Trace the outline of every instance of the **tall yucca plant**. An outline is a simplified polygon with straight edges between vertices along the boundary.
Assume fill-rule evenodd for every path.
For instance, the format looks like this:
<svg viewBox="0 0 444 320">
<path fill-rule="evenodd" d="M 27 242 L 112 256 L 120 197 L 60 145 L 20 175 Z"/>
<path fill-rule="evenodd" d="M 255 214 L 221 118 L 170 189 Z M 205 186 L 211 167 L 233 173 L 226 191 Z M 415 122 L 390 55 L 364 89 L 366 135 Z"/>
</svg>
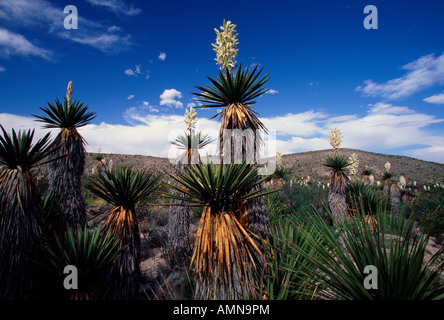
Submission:
<svg viewBox="0 0 444 320">
<path fill-rule="evenodd" d="M 219 146 L 221 155 L 231 154 L 231 160 L 235 156 L 236 148 L 236 140 L 235 136 L 231 135 L 227 137 L 225 130 L 241 130 L 242 133 L 246 133 L 242 140 L 242 159 L 246 159 L 251 163 L 258 160 L 259 151 L 262 146 L 263 142 L 257 132 L 261 130 L 267 133 L 267 129 L 256 115 L 258 113 L 250 106 L 256 103 L 254 99 L 260 96 L 268 91 L 265 85 L 269 78 L 267 78 L 268 74 L 261 76 L 262 68 L 260 69 L 256 66 L 251 70 L 247 67 L 244 71 L 240 66 L 235 73 L 226 67 L 225 72 L 219 70 L 218 75 L 218 80 L 208 77 L 212 84 L 208 86 L 196 86 L 201 91 L 194 94 L 198 97 L 196 100 L 204 104 L 199 107 L 223 107 L 222 111 L 216 114 L 213 118 L 218 117 L 222 120 L 219 136 Z M 269 237 L 269 223 L 263 199 L 253 199 L 247 203 L 248 218 L 246 221 L 248 229 L 264 238 Z M 243 192 L 249 192 L 253 186 L 246 184 Z M 230 150 L 223 150 L 228 145 L 230 146 Z M 253 147 L 247 148 L 248 143 Z"/>
<path fill-rule="evenodd" d="M 251 294 L 254 298 L 258 299 L 258 283 L 255 270 L 258 266 L 257 256 L 263 256 L 255 241 L 254 237 L 242 224 L 246 214 L 245 205 L 247 200 L 265 195 L 272 191 L 258 190 L 247 194 L 239 192 L 243 187 L 255 181 L 258 186 L 264 179 L 258 180 L 257 168 L 249 166 L 245 161 L 241 164 L 221 164 L 215 167 L 211 164 L 203 165 L 191 165 L 189 170 L 181 172 L 176 176 L 171 175 L 180 185 L 169 184 L 170 188 L 177 190 L 182 195 L 164 194 L 167 197 L 181 200 L 204 207 L 196 235 L 191 263 L 194 267 L 196 278 L 195 299 L 239 299 Z"/>
<path fill-rule="evenodd" d="M 168 209 L 168 245 L 171 255 L 177 263 L 184 264 L 189 262 L 190 245 L 189 234 L 189 224 L 190 216 L 189 207 L 185 206 L 186 202 L 176 199 L 170 199 L 170 204 L 172 204 Z M 201 164 L 201 159 L 198 151 L 211 143 L 212 139 L 206 134 L 199 132 L 195 132 L 191 128 L 170 142 L 184 152 L 176 159 L 173 170 L 173 174 L 177 175 L 180 171 L 188 170 L 190 163 Z M 173 189 L 169 190 L 173 194 L 178 195 L 177 190 Z M 177 185 L 174 179 L 170 179 L 170 183 Z"/>
<path fill-rule="evenodd" d="M 336 224 L 347 216 L 348 212 L 348 207 L 346 199 L 348 183 L 350 181 L 345 173 L 345 168 L 352 164 L 349 162 L 342 156 L 335 155 L 334 157 L 329 157 L 324 165 L 331 169 L 329 193 L 328 200 L 334 223 Z"/>
<path fill-rule="evenodd" d="M 45 159 L 50 153 L 52 149 L 49 140 L 49 133 L 33 145 L 34 130 L 16 133 L 14 129 L 10 136 L 0 124 L 2 132 L 0 139 L 0 166 L 6 167 L 0 174 L 0 289 L 0 299 L 26 299 L 32 296 L 33 285 L 34 281 L 32 275 L 34 264 L 37 258 L 38 247 L 41 241 L 44 219 L 41 201 L 31 170 Z"/>
<path fill-rule="evenodd" d="M 63 209 L 63 225 L 57 227 L 58 233 L 61 234 L 69 227 L 75 229 L 86 224 L 86 211 L 84 202 L 81 191 L 81 178 L 84 171 L 86 156 L 85 141 L 78 131 L 78 128 L 83 127 L 96 117 L 94 112 L 88 112 L 88 107 L 82 102 L 76 100 L 72 101 L 69 95 L 64 99 L 63 103 L 56 99 L 55 103 L 48 102 L 48 106 L 44 108 L 39 108 L 46 114 L 42 116 L 33 115 L 38 119 L 37 121 L 44 123 L 44 128 L 55 129 L 61 129 L 55 139 L 56 152 L 54 154 L 56 160 L 50 163 L 48 168 L 49 172 L 48 178 L 49 184 L 48 192 L 61 200 L 61 206 Z"/>
<path fill-rule="evenodd" d="M 140 222 L 137 215 L 136 209 L 139 204 L 147 200 L 158 187 L 159 178 L 149 173 L 134 171 L 126 167 L 122 167 L 89 178 L 86 184 L 86 188 L 94 194 L 112 205 L 112 209 L 108 212 L 105 224 L 105 231 L 110 231 L 116 235 L 119 240 L 119 249 L 123 251 L 115 261 L 111 269 L 109 278 L 110 290 L 107 296 L 114 299 L 132 299 L 137 298 L 141 279 L 140 264 Z"/>
</svg>

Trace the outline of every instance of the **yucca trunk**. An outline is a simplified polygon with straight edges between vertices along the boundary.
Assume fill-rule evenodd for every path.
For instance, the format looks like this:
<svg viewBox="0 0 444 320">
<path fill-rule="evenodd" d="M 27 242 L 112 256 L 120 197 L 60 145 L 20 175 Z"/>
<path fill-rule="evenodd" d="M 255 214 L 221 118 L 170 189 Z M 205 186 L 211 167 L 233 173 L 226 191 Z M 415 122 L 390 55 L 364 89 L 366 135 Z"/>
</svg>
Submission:
<svg viewBox="0 0 444 320">
<path fill-rule="evenodd" d="M 384 195 L 389 196 L 390 194 L 391 183 L 391 179 L 389 178 L 384 181 L 383 192 Z"/>
<path fill-rule="evenodd" d="M 370 180 L 369 175 L 364 175 L 363 182 L 364 182 L 364 186 L 366 186 L 370 185 Z"/>
<path fill-rule="evenodd" d="M 5 169 L 0 175 L 0 271 L 0 299 L 28 299 L 32 297 L 34 280 L 33 273 L 42 234 L 42 228 L 44 221 L 41 200 L 37 192 L 36 185 L 30 172 L 19 169 Z"/>
<path fill-rule="evenodd" d="M 56 149 L 53 156 L 56 160 L 48 164 L 49 173 L 48 177 L 49 183 L 48 192 L 56 199 L 60 200 L 60 206 L 63 211 L 62 218 L 56 229 L 59 234 L 63 234 L 69 227 L 75 230 L 79 227 L 83 228 L 86 223 L 86 209 L 81 190 L 81 178 L 84 171 L 86 153 L 83 139 L 74 127 L 69 129 L 63 129 L 55 139 Z"/>
<path fill-rule="evenodd" d="M 168 246 L 171 256 L 174 257 L 176 263 L 183 265 L 188 265 L 190 257 L 190 248 L 191 248 L 189 236 L 190 214 L 190 210 L 188 206 L 186 206 L 187 202 L 183 200 L 174 199 L 170 199 L 170 204 L 173 204 L 168 209 Z M 177 176 L 177 173 L 188 169 L 188 165 L 179 163 L 175 164 L 173 172 L 173 175 Z M 180 192 L 174 189 L 170 189 L 170 193 L 176 196 L 180 195 Z M 172 177 L 169 183 L 177 185 L 178 183 Z"/>
<path fill-rule="evenodd" d="M 258 299 L 258 292 L 256 272 L 256 254 L 262 255 L 254 241 L 231 210 L 217 210 L 205 205 L 196 235 L 192 259 L 196 276 L 195 299 L 200 300 L 205 299 L 236 300 L 248 297 Z"/>
<path fill-rule="evenodd" d="M 243 159 L 248 163 L 252 164 L 259 160 L 259 156 L 260 148 L 264 145 L 260 135 L 256 134 L 259 129 L 255 129 L 247 127 L 249 113 L 244 110 L 254 111 L 248 106 L 240 104 L 231 104 L 222 111 L 223 121 L 220 129 L 219 138 L 219 144 L 220 154 L 224 157 L 224 161 L 228 159 L 234 163 L 240 163 Z M 270 235 L 269 224 L 269 220 L 263 198 L 259 197 L 247 201 L 246 207 L 247 215 L 244 226 L 249 230 L 263 239 L 267 239 Z M 265 182 L 252 189 L 252 187 L 261 177 L 257 177 L 255 180 L 250 182 L 241 192 L 246 193 L 260 189 L 266 188 Z M 240 139 L 233 135 L 233 131 L 229 136 L 223 129 L 238 130 L 245 135 Z M 259 128 L 263 130 L 267 129 L 260 122 Z M 232 114 L 236 114 L 235 118 Z M 241 142 L 241 146 L 237 145 Z"/>
<path fill-rule="evenodd" d="M 105 225 L 105 231 L 112 230 L 119 240 L 118 250 L 122 250 L 111 266 L 107 281 L 108 290 L 105 294 L 107 298 L 114 299 L 124 299 L 126 300 L 138 298 L 141 278 L 140 261 L 140 223 L 135 212 L 134 208 L 127 209 L 121 206 L 116 208 L 110 213 Z"/>
<path fill-rule="evenodd" d="M 399 216 L 401 211 L 400 200 L 401 202 L 401 191 L 397 185 L 396 184 L 392 184 L 390 190 L 390 201 L 392 205 L 393 209 L 395 215 Z"/>
<path fill-rule="evenodd" d="M 348 215 L 348 207 L 346 199 L 346 195 L 348 183 L 348 179 L 346 175 L 338 172 L 333 172 L 331 178 L 328 199 L 330 209 L 335 226 L 340 225 L 341 221 Z"/>
</svg>

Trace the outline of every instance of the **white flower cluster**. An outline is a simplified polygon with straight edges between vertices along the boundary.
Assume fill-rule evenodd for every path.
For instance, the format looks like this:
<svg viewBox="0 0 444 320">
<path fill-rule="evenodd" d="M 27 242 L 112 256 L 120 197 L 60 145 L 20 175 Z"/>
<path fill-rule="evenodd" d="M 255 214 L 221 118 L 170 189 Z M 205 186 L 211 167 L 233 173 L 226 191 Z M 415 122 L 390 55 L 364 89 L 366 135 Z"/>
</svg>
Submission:
<svg viewBox="0 0 444 320">
<path fill-rule="evenodd" d="M 335 151 L 335 154 L 337 154 L 337 152 L 340 147 L 342 139 L 342 134 L 338 128 L 336 127 L 329 131 L 329 141 L 331 145 Z"/>
<path fill-rule="evenodd" d="M 354 177 L 356 174 L 358 170 L 359 164 L 359 160 L 356 154 L 354 153 L 349 157 L 348 162 L 352 164 L 348 167 L 350 174 L 350 175 Z"/>
<path fill-rule="evenodd" d="M 237 34 L 235 29 L 236 25 L 231 23 L 230 21 L 226 22 L 224 19 L 223 26 L 220 26 L 221 32 L 215 28 L 216 36 L 216 43 L 212 45 L 216 54 L 216 61 L 222 70 L 226 68 L 231 69 L 235 67 L 236 63 L 235 57 L 236 57 L 238 50 L 234 48 L 238 45 Z"/>
<path fill-rule="evenodd" d="M 276 155 L 276 164 L 278 168 L 281 168 L 282 166 L 282 154 L 279 152 L 277 152 Z"/>
<path fill-rule="evenodd" d="M 390 162 L 386 162 L 384 166 L 386 170 L 386 172 L 390 172 L 391 167 L 391 163 Z"/>
<path fill-rule="evenodd" d="M 402 175 L 399 177 L 398 186 L 401 190 L 404 190 L 406 187 L 407 183 L 405 177 Z"/>
<path fill-rule="evenodd" d="M 195 127 L 196 121 L 197 123 L 197 114 L 193 107 L 190 107 L 190 111 L 186 110 L 184 122 L 186 123 L 187 127 L 188 130 L 192 131 Z"/>
</svg>

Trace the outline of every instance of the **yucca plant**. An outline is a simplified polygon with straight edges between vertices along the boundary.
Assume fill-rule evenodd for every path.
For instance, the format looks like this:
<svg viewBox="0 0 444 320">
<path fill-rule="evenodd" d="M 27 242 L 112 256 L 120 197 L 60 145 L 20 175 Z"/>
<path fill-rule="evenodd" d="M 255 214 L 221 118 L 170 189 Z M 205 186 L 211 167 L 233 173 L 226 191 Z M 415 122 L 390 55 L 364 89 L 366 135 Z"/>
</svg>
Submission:
<svg viewBox="0 0 444 320">
<path fill-rule="evenodd" d="M 79 226 L 83 227 L 86 223 L 86 211 L 85 204 L 82 197 L 81 187 L 82 185 L 81 178 L 83 174 L 86 158 L 85 141 L 78 131 L 78 128 L 83 127 L 96 117 L 94 112 L 88 112 L 88 106 L 83 103 L 76 100 L 72 101 L 67 95 L 62 103 L 57 98 L 55 103 L 48 102 L 48 106 L 44 108 L 39 108 L 46 114 L 43 116 L 33 115 L 38 119 L 37 121 L 44 123 L 44 128 L 55 129 L 60 129 L 60 130 L 54 141 L 55 149 L 54 157 L 56 160 L 51 162 L 48 167 L 49 173 L 48 177 L 49 181 L 49 185 L 48 192 L 62 201 L 61 206 L 63 209 L 63 224 L 57 227 L 58 234 L 62 234 L 68 226 L 75 230 Z"/>
<path fill-rule="evenodd" d="M 313 299 L 318 289 L 316 286 L 312 287 L 311 285 L 314 280 L 309 278 L 312 277 L 313 266 L 310 261 L 298 253 L 294 248 L 305 251 L 307 255 L 311 255 L 312 248 L 308 239 L 303 232 L 300 232 L 301 226 L 298 225 L 297 220 L 294 215 L 288 215 L 286 216 L 279 216 L 275 218 L 271 228 L 270 241 L 264 244 L 266 260 L 270 271 L 267 273 L 261 273 L 261 278 L 262 298 L 268 300 L 294 300 Z"/>
<path fill-rule="evenodd" d="M 247 294 L 246 289 L 251 290 L 248 294 L 258 299 L 258 279 L 255 270 L 258 266 L 257 256 L 264 257 L 257 245 L 253 235 L 244 227 L 243 221 L 246 217 L 245 204 L 247 200 L 265 195 L 273 192 L 260 189 L 249 193 L 242 193 L 238 192 L 245 186 L 255 180 L 258 186 L 264 179 L 258 179 L 257 168 L 249 166 L 245 161 L 241 164 L 232 164 L 215 166 L 211 164 L 201 165 L 191 165 L 189 170 L 180 172 L 176 175 L 170 175 L 181 185 L 169 184 L 169 187 L 178 191 L 180 195 L 164 193 L 164 196 L 185 201 L 191 204 L 203 206 L 203 211 L 196 235 L 191 263 L 194 267 L 196 278 L 195 299 L 240 299 Z"/>
<path fill-rule="evenodd" d="M 0 124 L 2 132 L 0 139 L 0 165 L 5 168 L 0 175 L 0 290 L 0 299 L 27 299 L 32 297 L 33 289 L 33 266 L 37 259 L 38 248 L 42 239 L 42 232 L 44 221 L 41 199 L 31 170 L 47 158 L 53 149 L 50 143 L 50 135 L 48 134 L 33 144 L 34 130 L 22 131 L 18 133 L 13 129 L 10 136 Z"/>
<path fill-rule="evenodd" d="M 105 162 L 106 162 L 105 157 L 103 154 L 98 154 L 93 157 L 93 159 L 97 161 L 96 166 L 96 173 L 98 173 L 106 171 L 107 169 Z"/>
<path fill-rule="evenodd" d="M 78 289 L 72 290 L 64 290 L 70 300 L 97 300 L 102 298 L 102 290 L 103 282 L 107 268 L 119 254 L 119 240 L 112 234 L 111 229 L 103 233 L 100 227 L 95 230 L 90 230 L 86 226 L 75 231 L 68 229 L 63 239 L 56 238 L 53 247 L 46 247 L 45 250 L 47 268 L 55 274 L 63 276 L 65 267 L 69 265 L 76 267 L 78 272 Z M 63 279 L 59 276 L 57 280 L 63 284 Z"/>
<path fill-rule="evenodd" d="M 238 146 L 234 135 L 227 136 L 227 132 L 233 133 L 233 130 L 239 130 L 247 135 L 242 137 L 241 158 L 246 159 L 251 163 L 258 160 L 259 151 L 263 143 L 257 131 L 267 132 L 266 126 L 262 123 L 251 106 L 256 102 L 253 100 L 268 91 L 264 84 L 268 81 L 267 74 L 260 76 L 263 68 L 259 69 L 256 65 L 251 71 L 248 67 L 244 71 L 240 65 L 236 72 L 225 69 L 225 73 L 219 70 L 218 76 L 218 80 L 208 77 L 212 84 L 204 87 L 200 86 L 195 87 L 201 91 L 194 94 L 198 97 L 197 101 L 203 103 L 202 107 L 215 107 L 223 109 L 212 118 L 219 117 L 222 121 L 219 134 L 219 146 L 220 152 L 226 159 L 226 153 L 231 155 L 231 161 L 235 162 L 236 151 Z M 246 220 L 248 224 L 247 228 L 265 239 L 269 234 L 269 223 L 264 204 L 262 199 L 252 199 L 247 205 L 248 219 Z M 252 186 L 246 185 L 244 192 L 250 192 Z M 231 150 L 224 150 L 228 144 Z"/>
<path fill-rule="evenodd" d="M 365 212 L 361 211 L 356 214 L 353 219 L 346 219 L 338 221 L 342 232 L 343 245 L 338 244 L 335 233 L 319 214 L 309 214 L 306 218 L 311 228 L 301 228 L 302 235 L 307 238 L 313 251 L 309 253 L 297 246 L 293 247 L 297 252 L 313 264 L 313 271 L 319 276 L 311 284 L 312 288 L 320 286 L 321 290 L 317 290 L 317 297 L 325 299 L 368 300 L 407 300 L 444 299 L 444 287 L 435 286 L 444 266 L 438 263 L 438 258 L 444 253 L 444 248 L 440 248 L 429 260 L 425 260 L 427 247 L 430 235 L 429 230 L 423 229 L 418 232 L 414 232 L 415 210 L 400 216 L 387 212 L 385 207 L 379 205 L 376 212 L 371 213 L 377 218 L 377 224 L 369 225 L 365 218 Z M 376 271 L 372 271 L 372 280 L 366 278 L 371 275 L 369 271 L 365 271 L 367 266 L 374 266 Z"/>
<path fill-rule="evenodd" d="M 336 223 L 344 218 L 347 214 L 348 209 L 346 199 L 347 188 L 349 179 L 346 174 L 344 169 L 352 164 L 346 159 L 342 156 L 336 155 L 333 157 L 328 157 L 326 161 L 325 166 L 331 169 L 330 182 L 328 200 L 334 223 Z"/>
<path fill-rule="evenodd" d="M 378 207 L 381 206 L 385 208 L 390 209 L 390 199 L 379 191 L 377 187 L 367 186 L 362 182 L 354 181 L 349 184 L 347 201 L 349 208 L 351 212 L 363 212 L 367 215 L 372 215 L 376 212 Z"/>
<path fill-rule="evenodd" d="M 183 200 L 174 199 L 170 199 L 170 205 L 168 209 L 168 244 L 170 255 L 176 263 L 186 265 L 189 261 L 190 250 L 191 248 L 189 237 L 189 231 L 190 215 L 189 208 Z M 190 164 L 201 164 L 201 159 L 198 151 L 214 141 L 206 134 L 199 132 L 195 132 L 190 125 L 188 130 L 179 136 L 171 143 L 184 152 L 176 159 L 173 169 L 173 174 L 176 175 L 180 172 L 188 169 Z M 178 195 L 178 193 L 174 188 L 169 191 L 173 194 Z M 175 180 L 171 178 L 170 183 L 175 184 Z"/>
<path fill-rule="evenodd" d="M 109 292 L 107 296 L 113 299 L 133 299 L 138 297 L 138 292 L 141 278 L 140 265 L 140 222 L 136 210 L 138 205 L 148 200 L 151 195 L 159 187 L 159 178 L 148 172 L 137 172 L 126 167 L 122 167 L 90 177 L 86 184 L 86 188 L 91 192 L 113 206 L 111 210 L 106 213 L 106 220 L 104 229 L 106 232 L 110 231 L 119 239 L 119 250 L 124 250 L 114 262 L 109 274 L 108 282 L 110 286 Z"/>
<path fill-rule="evenodd" d="M 254 99 L 264 94 L 269 90 L 264 86 L 268 80 L 268 73 L 261 75 L 263 68 L 259 69 L 256 65 L 251 71 L 249 67 L 243 70 L 241 64 L 235 72 L 236 64 L 235 58 L 239 49 L 234 48 L 238 45 L 236 25 L 224 20 L 219 32 L 216 28 L 216 43 L 212 45 L 216 54 L 216 60 L 220 67 L 217 80 L 208 77 L 212 85 L 195 87 L 200 91 L 192 94 L 197 96 L 196 100 L 203 104 L 198 107 L 221 108 L 223 109 L 212 118 L 219 117 L 222 121 L 219 134 L 219 145 L 220 153 L 227 162 L 227 157 L 232 162 L 239 162 L 238 156 L 251 164 L 258 160 L 260 150 L 264 145 L 259 133 L 261 131 L 266 133 L 267 129 L 256 115 L 257 113 L 251 106 L 256 103 Z M 269 223 L 262 197 L 248 201 L 247 206 L 248 217 L 245 222 L 248 229 L 263 238 L 267 238 L 269 234 Z M 240 191 L 246 193 L 252 191 L 252 185 L 256 184 L 256 188 L 264 188 L 264 185 L 260 186 L 253 180 L 251 185 L 247 185 Z M 242 135 L 240 147 L 237 135 L 240 131 Z M 240 149 L 241 155 L 235 153 Z"/>
</svg>

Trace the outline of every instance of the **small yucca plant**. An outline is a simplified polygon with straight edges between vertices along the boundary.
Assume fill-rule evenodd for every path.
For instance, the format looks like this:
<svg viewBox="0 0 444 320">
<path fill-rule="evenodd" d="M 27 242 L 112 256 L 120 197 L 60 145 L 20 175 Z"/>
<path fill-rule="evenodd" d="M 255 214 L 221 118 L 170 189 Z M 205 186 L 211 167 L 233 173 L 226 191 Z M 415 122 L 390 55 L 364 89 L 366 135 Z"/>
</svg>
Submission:
<svg viewBox="0 0 444 320">
<path fill-rule="evenodd" d="M 379 205 L 376 211 L 372 213 L 376 218 L 377 223 L 370 226 L 365 218 L 366 213 L 362 211 L 356 213 L 353 219 L 344 219 L 339 222 L 340 226 L 343 245 L 338 244 L 337 235 L 318 214 L 308 214 L 305 220 L 309 222 L 307 229 L 301 224 L 300 232 L 307 238 L 313 251 L 308 252 L 296 245 L 293 249 L 313 264 L 313 270 L 317 270 L 318 278 L 311 282 L 311 288 L 321 287 L 317 292 L 318 297 L 324 299 L 369 300 L 411 300 L 444 299 L 444 287 L 436 286 L 444 264 L 437 264 L 439 258 L 444 252 L 444 247 L 440 248 L 429 260 L 425 260 L 427 247 L 430 235 L 428 230 L 414 231 L 415 210 L 399 216 L 387 211 L 385 207 Z M 365 280 L 368 275 L 364 271 L 366 266 L 376 266 L 377 274 L 377 289 L 365 288 Z"/>
<path fill-rule="evenodd" d="M 137 172 L 126 167 L 123 167 L 114 169 L 110 172 L 105 172 L 91 177 L 87 180 L 86 187 L 89 191 L 107 202 L 113 206 L 110 211 L 106 212 L 106 220 L 104 229 L 106 232 L 110 231 L 119 239 L 119 250 L 125 248 L 113 265 L 109 276 L 110 291 L 109 295 L 115 299 L 132 299 L 137 297 L 141 279 L 140 266 L 140 222 L 136 210 L 138 205 L 148 200 L 152 194 L 159 186 L 159 178 L 150 173 L 144 172 Z"/>
<path fill-rule="evenodd" d="M 386 210 L 390 210 L 391 205 L 390 200 L 387 196 L 380 192 L 380 191 L 377 187 L 367 186 L 361 182 L 354 181 L 349 184 L 348 193 L 348 197 L 347 202 L 349 205 L 349 209 L 352 215 L 355 213 L 363 212 L 367 216 L 367 220 L 372 220 L 374 219 L 368 216 L 373 216 L 375 212 L 377 212 L 378 207 L 382 207 L 386 209 Z"/>
<path fill-rule="evenodd" d="M 0 175 L 0 285 L 0 299 L 27 299 L 31 297 L 33 292 L 33 267 L 37 257 L 38 247 L 42 238 L 42 230 L 44 226 L 44 216 L 40 196 L 31 170 L 43 161 L 51 154 L 52 146 L 49 140 L 49 133 L 33 145 L 34 131 L 21 131 L 17 134 L 13 128 L 10 136 L 0 124 L 2 135 L 0 139 L 0 165 L 4 168 Z"/>
<path fill-rule="evenodd" d="M 69 228 L 65 234 L 64 239 L 60 240 L 57 237 L 53 246 L 45 248 L 45 252 L 47 259 L 47 268 L 56 274 L 62 275 L 66 266 L 71 265 L 76 267 L 78 272 L 78 289 L 67 291 L 70 300 L 97 300 L 103 298 L 102 293 L 103 282 L 108 267 L 118 255 L 119 240 L 114 236 L 110 229 L 105 233 L 99 228 L 92 231 L 85 227 L 74 231 Z M 58 281 L 63 282 L 59 277 Z"/>
<path fill-rule="evenodd" d="M 199 205 L 204 207 L 196 235 L 191 263 L 194 267 L 196 279 L 195 299 L 239 299 L 246 295 L 245 289 L 252 290 L 251 294 L 257 298 L 257 287 L 258 280 L 254 270 L 257 266 L 257 256 L 264 256 L 256 244 L 255 236 L 246 230 L 243 223 L 246 216 L 245 204 L 247 200 L 265 195 L 272 192 L 259 189 L 250 193 L 239 193 L 243 186 L 256 180 L 258 176 L 257 169 L 244 162 L 240 164 L 221 165 L 214 167 L 210 164 L 200 166 L 191 165 L 189 170 L 180 172 L 176 175 L 171 175 L 180 185 L 169 184 L 169 187 L 178 191 L 180 195 L 164 193 L 166 197 L 182 200 L 191 204 Z M 257 181 L 258 185 L 265 179 L 261 179 Z"/>
<path fill-rule="evenodd" d="M 176 163 L 185 164 L 197 164 L 201 163 L 200 156 L 198 151 L 208 145 L 214 141 L 209 135 L 201 132 L 200 131 L 196 132 L 189 130 L 178 136 L 170 143 L 174 145 L 179 149 L 184 151 L 180 157 L 176 159 Z"/>
<path fill-rule="evenodd" d="M 189 264 L 190 252 L 189 228 L 190 218 L 190 211 L 183 200 L 170 199 L 170 205 L 168 209 L 168 242 L 170 257 L 176 262 L 182 265 Z M 185 122 L 187 125 L 187 131 L 177 137 L 171 143 L 183 152 L 176 160 L 173 169 L 173 174 L 176 175 L 179 171 L 187 170 L 190 164 L 201 164 L 201 159 L 199 151 L 213 141 L 210 136 L 199 131 L 195 132 L 194 127 L 197 120 L 195 109 L 190 108 L 190 112 L 186 111 Z M 170 189 L 171 193 L 176 195 L 179 193 L 174 189 Z M 174 179 L 171 179 L 170 183 L 177 184 Z"/>
</svg>

